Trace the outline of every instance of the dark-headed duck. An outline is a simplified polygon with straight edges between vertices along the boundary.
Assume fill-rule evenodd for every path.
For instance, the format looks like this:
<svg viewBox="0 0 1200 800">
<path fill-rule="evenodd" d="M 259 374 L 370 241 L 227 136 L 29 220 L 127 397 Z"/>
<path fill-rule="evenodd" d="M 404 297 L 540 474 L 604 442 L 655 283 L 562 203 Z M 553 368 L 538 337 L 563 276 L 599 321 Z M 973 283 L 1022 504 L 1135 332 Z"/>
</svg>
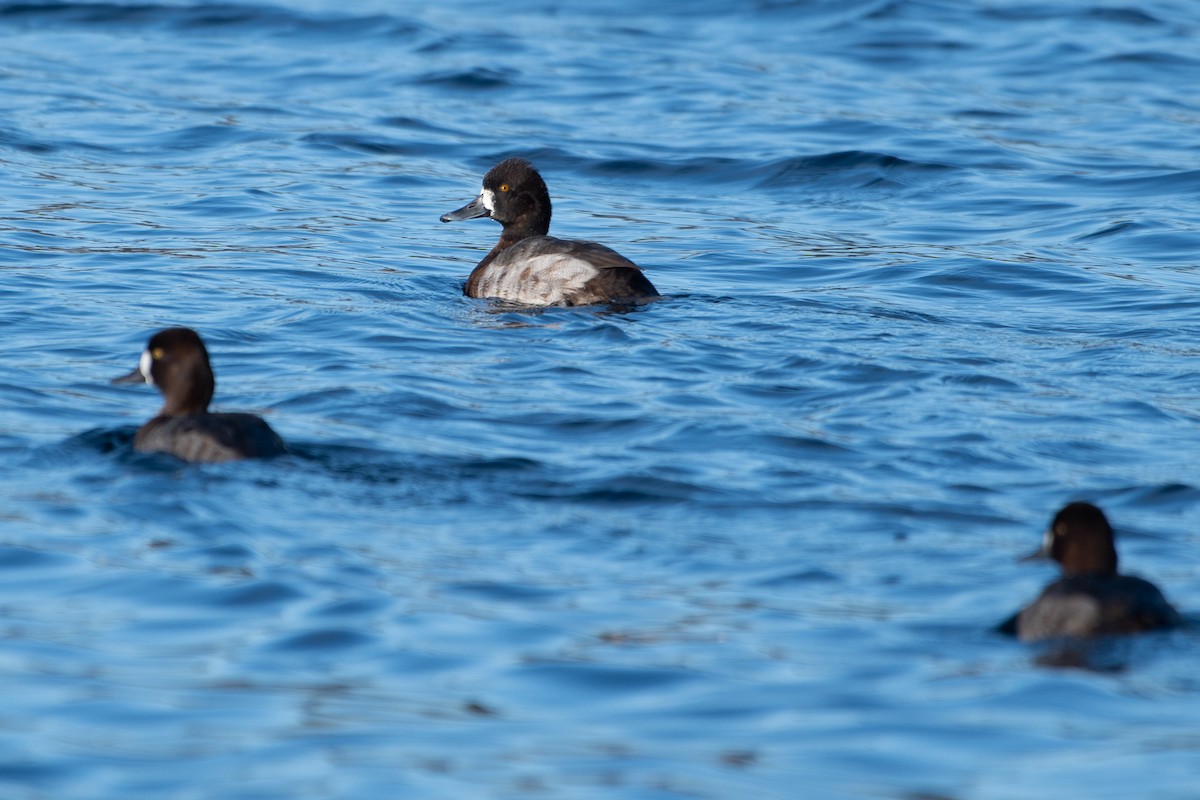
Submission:
<svg viewBox="0 0 1200 800">
<path fill-rule="evenodd" d="M 464 295 L 477 298 L 494 298 L 518 304 L 536 306 L 574 306 L 598 304 L 638 304 L 660 297 L 658 292 L 636 264 L 606 246 L 593 242 L 560 239 L 548 236 L 552 204 L 545 183 L 535 168 L 522 158 L 509 158 L 496 165 L 484 176 L 481 194 L 465 207 L 441 216 L 442 223 L 488 216 L 504 226 L 499 241 L 472 271 L 464 287 Z"/>
<path fill-rule="evenodd" d="M 158 388 L 165 401 L 157 415 L 138 429 L 134 441 L 134 448 L 139 451 L 169 453 L 187 461 L 218 462 L 238 459 L 276 456 L 286 452 L 284 442 L 261 417 L 246 413 L 212 413 L 207 410 L 215 389 L 215 380 L 205 345 L 197 333 L 189 328 L 170 328 L 154 333 L 140 359 L 139 366 L 128 375 L 115 379 L 113 383 L 135 383 L 143 381 Z"/>
<path fill-rule="evenodd" d="M 1102 511 L 1090 503 L 1072 502 L 1058 512 L 1045 536 L 1043 547 L 1034 557 L 1051 558 L 1061 565 L 1062 577 L 1048 585 L 1037 599 L 1002 624 L 999 629 L 1024 641 L 1130 634 L 1177 627 L 1182 624 L 1182 618 L 1154 584 L 1141 578 L 1117 573 L 1118 560 L 1112 528 Z"/>
</svg>

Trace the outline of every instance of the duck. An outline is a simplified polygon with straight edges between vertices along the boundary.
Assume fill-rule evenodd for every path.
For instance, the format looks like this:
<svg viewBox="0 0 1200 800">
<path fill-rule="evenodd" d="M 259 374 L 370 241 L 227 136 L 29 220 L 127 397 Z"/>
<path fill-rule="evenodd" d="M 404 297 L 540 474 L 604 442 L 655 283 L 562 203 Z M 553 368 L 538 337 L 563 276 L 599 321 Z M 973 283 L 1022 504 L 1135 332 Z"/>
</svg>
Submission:
<svg viewBox="0 0 1200 800">
<path fill-rule="evenodd" d="M 133 446 L 136 451 L 167 453 L 189 462 L 222 462 L 241 459 L 274 457 L 287 452 L 282 439 L 261 417 L 247 413 L 215 413 L 208 410 L 215 388 L 215 379 L 205 344 L 197 332 L 189 328 L 175 327 L 158 331 L 152 335 L 135 369 L 126 375 L 113 379 L 114 384 L 146 383 L 157 388 L 165 400 L 157 415 L 139 428 L 134 437 Z"/>
<path fill-rule="evenodd" d="M 1000 625 L 1000 630 L 1025 642 L 1035 642 L 1056 639 L 1080 639 L 1172 629 L 1183 625 L 1183 619 L 1156 585 L 1142 578 L 1118 573 L 1118 559 L 1112 527 L 1101 509 L 1088 502 L 1071 502 L 1057 512 L 1044 536 L 1043 547 L 1029 559 L 1052 559 L 1060 565 L 1063 576 L 1048 585 L 1036 599 Z"/>
<path fill-rule="evenodd" d="M 499 240 L 469 275 L 462 292 L 468 297 L 494 299 L 525 306 L 580 306 L 602 304 L 639 305 L 661 297 L 639 266 L 605 245 L 589 241 L 559 239 L 548 235 L 551 217 L 551 201 L 545 182 L 535 167 L 525 159 L 516 157 L 503 160 L 484 175 L 480 194 L 466 206 L 440 216 L 442 223 L 487 217 L 503 225 Z"/>
</svg>

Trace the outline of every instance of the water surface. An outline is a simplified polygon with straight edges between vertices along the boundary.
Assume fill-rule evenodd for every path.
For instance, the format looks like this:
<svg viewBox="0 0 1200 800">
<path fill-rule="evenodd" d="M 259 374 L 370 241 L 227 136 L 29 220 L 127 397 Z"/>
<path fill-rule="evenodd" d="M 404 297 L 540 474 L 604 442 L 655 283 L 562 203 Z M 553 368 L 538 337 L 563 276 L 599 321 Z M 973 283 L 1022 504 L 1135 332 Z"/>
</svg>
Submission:
<svg viewBox="0 0 1200 800">
<path fill-rule="evenodd" d="M 1200 609 L 1197 379 L 1200 198 L 1199 10 L 1185 2 L 792 2 L 426 4 L 298 0 L 278 3 L 0 3 L 0 281 L 3 366 L 0 370 L 0 677 L 0 793 L 9 798 L 843 798 L 1195 797 L 1200 780 L 1200 639 L 1191 631 L 1127 642 L 1094 670 L 1048 668 L 1036 652 L 990 630 L 1052 577 L 1052 570 L 1020 563 L 1059 504 L 1078 497 L 1102 503 L 1119 529 L 1124 568 L 1154 578 L 1187 615 Z M 462 280 L 499 234 L 489 220 L 440 225 L 438 216 L 471 200 L 487 167 L 512 154 L 533 159 L 550 183 L 558 235 L 601 240 L 643 265 L 667 300 L 625 314 L 599 309 L 512 310 L 461 297 Z M 150 332 L 186 324 L 206 336 L 218 376 L 217 406 L 263 413 L 295 451 L 276 462 L 194 466 L 129 450 L 132 431 L 158 407 L 153 391 L 107 384 L 133 366 Z"/>
</svg>

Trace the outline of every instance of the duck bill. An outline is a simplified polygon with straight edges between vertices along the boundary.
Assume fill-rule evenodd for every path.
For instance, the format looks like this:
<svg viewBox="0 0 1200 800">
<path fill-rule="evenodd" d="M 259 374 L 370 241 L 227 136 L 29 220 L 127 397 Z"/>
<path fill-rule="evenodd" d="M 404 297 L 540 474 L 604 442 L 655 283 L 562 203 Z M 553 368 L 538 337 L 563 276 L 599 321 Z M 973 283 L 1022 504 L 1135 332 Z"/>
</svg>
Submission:
<svg viewBox="0 0 1200 800">
<path fill-rule="evenodd" d="M 129 373 L 113 379 L 109 383 L 116 385 L 128 384 L 145 383 L 145 378 L 139 366 Z"/>
<path fill-rule="evenodd" d="M 140 358 L 138 367 L 128 374 L 111 380 L 111 384 L 131 384 L 143 382 L 149 385 L 156 385 L 152 375 L 153 356 L 150 350 L 146 349 L 142 354 Z"/>
<path fill-rule="evenodd" d="M 1027 562 L 1052 560 L 1050 549 L 1052 542 L 1052 533 L 1048 531 L 1044 537 L 1043 544 L 1035 551 L 1024 556 L 1018 558 L 1018 562 L 1022 563 Z"/>
<path fill-rule="evenodd" d="M 439 219 L 444 223 L 489 216 L 491 212 L 485 203 L 485 197 L 481 194 L 470 203 L 463 207 L 455 211 L 444 214 Z"/>
</svg>

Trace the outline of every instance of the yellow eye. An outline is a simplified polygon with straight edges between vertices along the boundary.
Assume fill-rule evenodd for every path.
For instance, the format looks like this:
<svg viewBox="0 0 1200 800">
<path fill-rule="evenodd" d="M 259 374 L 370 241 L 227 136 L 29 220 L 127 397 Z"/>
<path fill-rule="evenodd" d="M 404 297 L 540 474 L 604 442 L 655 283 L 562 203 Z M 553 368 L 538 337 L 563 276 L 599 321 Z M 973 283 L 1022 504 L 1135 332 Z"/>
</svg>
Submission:
<svg viewBox="0 0 1200 800">
<path fill-rule="evenodd" d="M 501 192 L 507 193 L 510 189 L 510 188 L 508 184 L 501 184 L 499 188 Z"/>
<path fill-rule="evenodd" d="M 159 347 L 154 347 L 151 352 L 151 355 L 153 359 L 157 360 L 162 358 L 164 354 L 163 348 Z"/>
</svg>

